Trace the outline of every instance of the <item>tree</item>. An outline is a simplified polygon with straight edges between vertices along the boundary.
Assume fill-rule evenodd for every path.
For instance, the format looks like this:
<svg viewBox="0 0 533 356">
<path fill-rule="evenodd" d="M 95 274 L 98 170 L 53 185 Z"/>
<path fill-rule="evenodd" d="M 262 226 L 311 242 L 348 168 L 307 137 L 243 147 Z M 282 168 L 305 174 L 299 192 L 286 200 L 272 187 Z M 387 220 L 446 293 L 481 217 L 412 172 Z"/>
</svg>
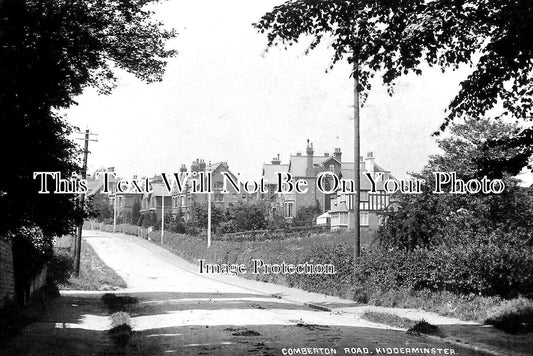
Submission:
<svg viewBox="0 0 533 356">
<path fill-rule="evenodd" d="M 477 120 L 471 119 L 462 124 L 452 124 L 450 137 L 439 139 L 438 143 L 443 153 L 431 156 L 429 162 L 419 174 L 412 174 L 414 178 L 424 179 L 426 183 L 421 194 L 397 194 L 396 201 L 397 209 L 386 214 L 384 224 L 380 231 L 380 235 L 385 245 L 405 249 L 424 248 L 442 244 L 453 245 L 470 240 L 477 240 L 486 242 L 498 236 L 513 235 L 514 241 L 532 241 L 529 233 L 533 228 L 533 195 L 530 190 L 519 186 L 517 180 L 512 176 L 516 173 L 513 166 L 506 167 L 492 162 L 513 161 L 522 154 L 520 148 L 494 147 L 490 150 L 484 149 L 486 142 L 514 131 L 517 126 L 492 120 Z M 433 172 L 456 172 L 457 178 L 465 181 L 485 177 L 502 179 L 507 186 L 501 194 L 434 194 L 434 181 Z"/>
<path fill-rule="evenodd" d="M 2 170 L 0 177 L 0 237 L 13 239 L 14 263 L 18 289 L 25 288 L 37 269 L 32 265 L 45 263 L 51 256 L 53 236 L 71 233 L 86 215 L 87 207 L 80 207 L 75 196 L 70 194 L 38 194 L 40 181 L 33 179 L 33 172 L 59 172 L 65 180 L 80 172 L 79 149 L 68 137 L 73 130 L 58 112 L 76 103 L 74 99 L 88 87 L 96 87 L 100 93 L 109 93 L 116 83 L 116 69 L 125 70 L 148 82 L 161 80 L 167 59 L 176 53 L 164 48 L 165 42 L 175 33 L 162 30 L 161 24 L 150 19 L 152 14 L 145 6 L 155 1 L 147 0 L 0 0 L 0 153 L 0 166 Z M 39 233 L 27 234 L 28 228 Z M 53 190 L 54 182 L 49 180 L 48 184 Z M 31 267 L 27 262 L 28 258 L 33 261 Z"/>
<path fill-rule="evenodd" d="M 222 225 L 222 229 L 224 233 L 229 233 L 264 229 L 267 227 L 267 223 L 265 215 L 265 208 L 263 204 L 257 203 L 247 203 L 239 202 L 228 207 L 224 215 L 225 219 L 224 223 Z"/>
<path fill-rule="evenodd" d="M 91 197 L 88 203 L 89 217 L 94 218 L 99 222 L 107 222 L 113 218 L 114 211 L 110 204 L 109 197 L 105 194 L 100 194 Z"/>
<path fill-rule="evenodd" d="M 206 202 L 201 204 L 197 204 L 193 206 L 191 221 L 188 223 L 196 228 L 207 229 L 208 223 L 208 208 Z M 220 223 L 224 220 L 224 214 L 223 210 L 219 207 L 213 204 L 211 207 L 211 223 L 215 231 Z"/>
<path fill-rule="evenodd" d="M 402 0 L 396 1 L 366 0 L 338 1 L 290 0 L 267 13 L 254 26 L 261 32 L 267 34 L 268 46 L 291 45 L 297 42 L 304 36 L 312 36 L 311 49 L 315 48 L 324 38 L 330 39 L 333 52 L 332 65 L 346 56 L 351 63 L 356 56 L 360 66 L 360 81 L 362 90 L 370 90 L 369 79 L 379 72 L 392 95 L 395 78 L 410 72 L 422 74 L 421 66 L 425 63 L 445 69 L 456 69 L 462 64 L 473 64 L 475 55 L 479 56 L 473 71 L 461 84 L 461 89 L 449 106 L 449 110 L 441 128 L 445 129 L 452 120 L 462 117 L 482 118 L 502 103 L 503 109 L 497 116 L 506 116 L 528 123 L 530 127 L 521 127 L 510 137 L 499 137 L 500 142 L 510 146 L 524 148 L 533 143 L 532 113 L 533 85 L 533 42 L 531 36 L 533 32 L 533 3 L 528 0 L 505 1 L 453 0 Z"/>
<path fill-rule="evenodd" d="M 299 209 L 292 223 L 294 227 L 295 226 L 312 226 L 316 224 L 316 219 L 321 213 L 320 203 L 317 200 L 315 205 L 307 207 L 303 207 Z"/>
<path fill-rule="evenodd" d="M 134 201 L 132 208 L 130 225 L 131 224 L 134 225 L 138 224 L 141 215 L 140 210 L 141 212 L 141 205 L 139 197 L 138 199 L 137 197 Z"/>
<path fill-rule="evenodd" d="M 163 30 L 160 23 L 151 19 L 152 12 L 145 8 L 154 0 L 5 0 L 0 2 L 0 123 L 2 130 L 0 140 L 0 162 L 3 172 L 0 176 L 0 235 L 16 235 L 21 226 L 35 225 L 41 228 L 46 236 L 67 234 L 81 217 L 73 195 L 38 195 L 38 182 L 33 179 L 33 171 L 59 171 L 65 179 L 80 171 L 77 146 L 67 138 L 72 129 L 57 112 L 75 103 L 74 99 L 88 87 L 95 87 L 102 93 L 109 93 L 116 83 L 115 73 L 118 69 L 127 71 L 148 82 L 161 81 L 167 59 L 176 53 L 165 48 L 165 41 L 174 36 L 174 32 Z"/>
</svg>

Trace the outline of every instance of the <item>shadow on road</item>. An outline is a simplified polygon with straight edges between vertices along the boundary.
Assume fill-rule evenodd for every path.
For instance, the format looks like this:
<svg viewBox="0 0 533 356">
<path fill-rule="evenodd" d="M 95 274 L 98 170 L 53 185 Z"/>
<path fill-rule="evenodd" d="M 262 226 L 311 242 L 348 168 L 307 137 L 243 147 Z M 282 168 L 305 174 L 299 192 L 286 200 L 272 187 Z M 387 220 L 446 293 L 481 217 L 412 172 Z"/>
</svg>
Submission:
<svg viewBox="0 0 533 356">
<path fill-rule="evenodd" d="M 0 353 L 7 355 L 157 355 L 165 354 L 188 355 L 282 355 L 282 349 L 307 348 L 334 348 L 339 355 L 350 354 L 344 352 L 345 347 L 356 352 L 358 348 L 367 348 L 370 353 L 376 354 L 376 349 L 397 348 L 439 348 L 454 349 L 455 355 L 483 355 L 483 353 L 464 349 L 441 342 L 437 342 L 395 330 L 345 325 L 329 325 L 319 321 L 331 317 L 331 313 L 312 310 L 304 306 L 286 303 L 275 298 L 269 298 L 249 293 L 132 293 L 127 295 L 138 299 L 138 303 L 125 305 L 123 310 L 131 316 L 133 335 L 125 346 L 119 347 L 113 343 L 108 333 L 110 312 L 101 299 L 101 294 L 64 295 L 50 303 L 42 319 L 31 324 Z"/>
</svg>

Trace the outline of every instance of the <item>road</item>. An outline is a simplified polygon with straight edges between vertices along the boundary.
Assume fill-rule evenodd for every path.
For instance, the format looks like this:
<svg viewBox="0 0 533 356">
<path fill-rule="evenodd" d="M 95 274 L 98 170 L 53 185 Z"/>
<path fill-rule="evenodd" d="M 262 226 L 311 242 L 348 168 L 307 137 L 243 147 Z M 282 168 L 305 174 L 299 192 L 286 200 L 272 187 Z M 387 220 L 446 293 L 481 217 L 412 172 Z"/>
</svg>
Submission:
<svg viewBox="0 0 533 356">
<path fill-rule="evenodd" d="M 152 248 L 134 238 L 118 234 L 90 231 L 84 233 L 84 237 L 104 261 L 126 281 L 128 288 L 115 293 L 135 297 L 139 302 L 125 305 L 122 310 L 128 314 L 133 332 L 125 342 L 117 343 L 109 334 L 111 312 L 100 300 L 101 293 L 66 293 L 49 307 L 41 320 L 29 326 L 6 353 L 21 355 L 99 355 L 122 354 L 157 355 L 217 355 L 352 354 L 408 354 L 418 355 L 431 354 L 482 355 L 482 353 L 425 337 L 409 335 L 402 331 L 369 322 L 351 314 L 322 311 L 311 308 L 298 301 L 275 298 L 268 293 L 268 284 L 258 292 L 245 283 L 240 286 L 237 279 L 209 278 L 195 271 L 195 266 L 157 247 Z"/>
</svg>

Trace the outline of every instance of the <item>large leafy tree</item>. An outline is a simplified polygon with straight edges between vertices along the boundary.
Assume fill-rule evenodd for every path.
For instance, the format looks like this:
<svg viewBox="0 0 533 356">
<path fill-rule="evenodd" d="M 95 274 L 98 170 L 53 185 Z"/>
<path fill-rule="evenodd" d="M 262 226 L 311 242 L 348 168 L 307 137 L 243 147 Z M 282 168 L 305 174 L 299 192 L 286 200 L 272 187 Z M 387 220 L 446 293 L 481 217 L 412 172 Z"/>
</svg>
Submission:
<svg viewBox="0 0 533 356">
<path fill-rule="evenodd" d="M 514 165 L 497 164 L 500 162 L 512 162 L 520 158 L 523 152 L 519 149 L 502 146 L 487 148 L 486 142 L 516 132 L 516 125 L 502 123 L 495 120 L 478 120 L 470 119 L 463 123 L 451 125 L 449 137 L 439 139 L 438 143 L 443 153 L 431 156 L 428 163 L 420 173 L 412 174 L 414 178 L 426 180 L 421 194 L 397 194 L 395 201 L 395 209 L 385 215 L 385 222 L 380 232 L 384 243 L 390 246 L 408 249 L 446 244 L 451 245 L 474 239 L 487 242 L 507 234 L 514 240 L 531 243 L 530 231 L 533 227 L 533 198 L 531 190 L 520 186 L 517 179 L 512 177 L 516 174 Z M 466 182 L 471 179 L 481 179 L 485 177 L 502 179 L 506 186 L 502 194 L 485 194 L 481 192 L 474 194 L 434 194 L 435 183 L 434 172 L 456 172 L 457 178 Z"/>
<path fill-rule="evenodd" d="M 475 70 L 461 83 L 461 89 L 450 104 L 441 129 L 445 129 L 450 121 L 462 117 L 480 117 L 490 115 L 500 117 L 511 117 L 525 124 L 510 137 L 498 137 L 499 143 L 522 148 L 533 143 L 532 114 L 533 84 L 532 78 L 533 60 L 533 3 L 528 0 L 432 0 L 290 0 L 266 13 L 254 26 L 268 37 L 268 46 L 291 45 L 306 37 L 312 37 L 311 50 L 325 38 L 329 41 L 333 50 L 332 64 L 346 57 L 350 63 L 355 59 L 359 62 L 359 77 L 362 91 L 370 89 L 370 78 L 378 72 L 391 92 L 396 78 L 410 72 L 420 74 L 424 63 L 444 69 L 456 69 L 462 64 L 471 64 Z M 527 161 L 521 160 L 518 165 L 525 165 Z"/>
<path fill-rule="evenodd" d="M 74 104 L 75 97 L 88 87 L 96 87 L 101 93 L 108 93 L 115 86 L 117 69 L 124 70 L 147 82 L 161 81 L 167 59 L 176 53 L 172 50 L 165 49 L 165 42 L 175 34 L 162 28 L 162 24 L 154 20 L 148 6 L 155 1 L 147 0 L 2 0 L 0 4 L 0 162 L 0 236 L 6 236 L 26 225 L 39 226 L 46 236 L 59 235 L 69 232 L 81 214 L 72 195 L 38 195 L 38 181 L 33 180 L 33 171 L 57 171 L 62 173 L 64 178 L 69 178 L 73 172 L 80 172 L 77 146 L 67 138 L 72 129 L 57 112 Z"/>
</svg>

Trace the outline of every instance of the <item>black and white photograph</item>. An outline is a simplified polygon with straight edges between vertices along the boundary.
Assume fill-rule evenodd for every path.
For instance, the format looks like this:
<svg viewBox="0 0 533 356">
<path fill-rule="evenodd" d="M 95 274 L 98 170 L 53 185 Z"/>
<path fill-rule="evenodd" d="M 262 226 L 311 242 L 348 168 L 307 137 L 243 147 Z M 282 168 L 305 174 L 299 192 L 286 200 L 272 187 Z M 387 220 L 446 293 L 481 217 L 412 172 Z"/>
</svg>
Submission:
<svg viewBox="0 0 533 356">
<path fill-rule="evenodd" d="M 410 355 L 533 356 L 533 0 L 0 0 L 0 356 L 162 355 Z"/>
</svg>

